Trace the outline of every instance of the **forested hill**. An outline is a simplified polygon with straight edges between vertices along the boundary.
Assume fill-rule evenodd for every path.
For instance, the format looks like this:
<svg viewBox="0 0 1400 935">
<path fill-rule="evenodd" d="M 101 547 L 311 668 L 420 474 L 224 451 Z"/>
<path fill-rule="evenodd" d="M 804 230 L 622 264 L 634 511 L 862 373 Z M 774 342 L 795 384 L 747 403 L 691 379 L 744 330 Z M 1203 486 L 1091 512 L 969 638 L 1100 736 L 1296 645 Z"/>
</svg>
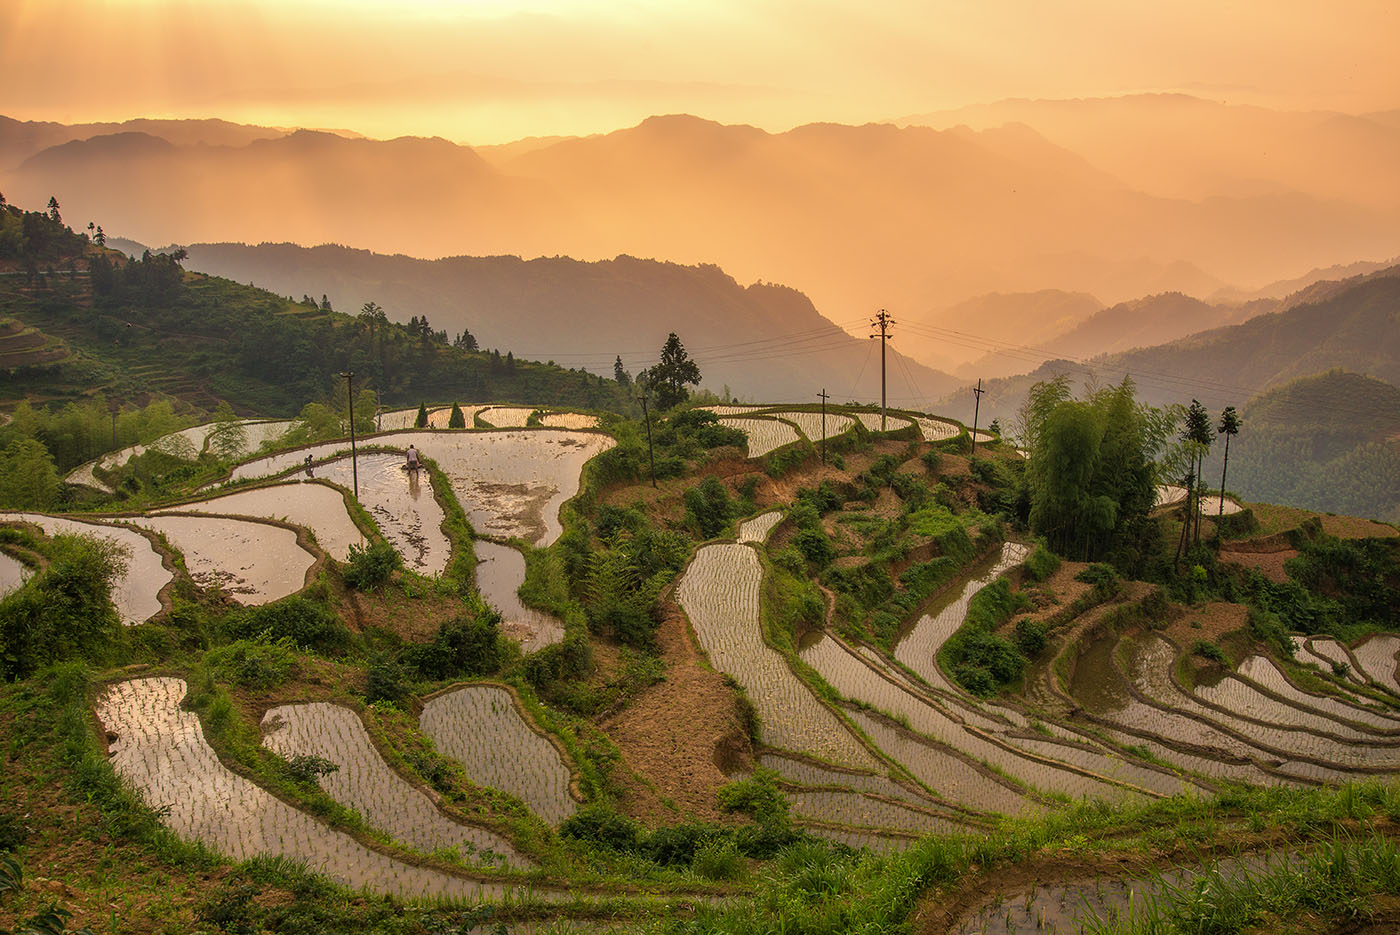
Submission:
<svg viewBox="0 0 1400 935">
<path fill-rule="evenodd" d="M 202 410 L 226 400 L 245 413 L 294 416 L 308 400 L 344 398 L 343 371 L 355 372 L 355 387 L 377 389 L 385 404 L 415 404 L 421 399 L 493 400 L 606 408 L 626 405 L 626 391 L 614 381 L 560 367 L 516 360 L 508 349 L 474 351 L 452 344 L 455 337 L 423 317 L 396 324 L 380 313 L 345 315 L 308 298 L 300 302 L 230 280 L 183 270 L 177 258 L 156 252 L 131 261 L 116 251 L 99 248 L 67 229 L 56 216 L 7 206 L 0 215 L 0 317 L 64 344 L 72 355 L 0 369 L 0 400 L 62 401 L 99 392 L 128 403 L 166 394 Z"/>
<path fill-rule="evenodd" d="M 1375 518 L 1393 522 L 1400 521 L 1400 387 L 1359 375 L 1337 370 L 1288 383 L 1264 394 L 1244 408 L 1242 428 L 1231 448 L 1229 485 L 1252 500 L 1282 503 L 1331 512 Z"/>
<path fill-rule="evenodd" d="M 305 248 L 290 244 L 193 244 L 187 247 L 190 267 L 291 295 L 326 293 L 336 308 L 357 308 L 369 299 L 383 305 L 394 321 L 421 315 L 452 332 L 467 328 L 486 347 L 511 347 L 518 356 L 582 366 L 608 375 L 618 354 L 633 373 L 650 363 L 669 332 L 677 331 L 701 366 L 706 386 L 755 399 L 812 399 L 823 386 L 838 399 L 879 400 L 879 366 L 871 363 L 871 341 L 851 336 L 819 313 L 805 294 L 786 287 L 760 283 L 744 287 L 715 265 L 687 266 L 625 256 L 593 263 L 558 256 L 525 260 L 515 256 L 453 257 L 431 261 L 335 246 Z M 897 354 L 890 362 L 890 393 L 907 405 L 951 390 L 955 379 Z M 874 306 L 832 314 L 838 320 L 861 319 L 876 311 Z"/>
<path fill-rule="evenodd" d="M 1310 288 L 1315 301 L 1286 299 L 1282 311 L 1261 315 L 1237 325 L 1210 330 L 1162 345 L 1096 357 L 1084 362 L 1051 361 L 1029 375 L 989 381 L 981 403 L 982 418 L 1014 418 L 1031 384 L 1062 372 L 1108 384 L 1133 375 L 1141 399 L 1154 405 L 1198 399 L 1212 409 L 1242 404 L 1272 387 L 1335 368 L 1365 374 L 1392 384 L 1400 384 L 1400 266 L 1341 284 L 1319 284 Z M 938 403 L 938 410 L 958 418 L 971 418 L 973 397 L 970 392 L 958 391 Z"/>
</svg>

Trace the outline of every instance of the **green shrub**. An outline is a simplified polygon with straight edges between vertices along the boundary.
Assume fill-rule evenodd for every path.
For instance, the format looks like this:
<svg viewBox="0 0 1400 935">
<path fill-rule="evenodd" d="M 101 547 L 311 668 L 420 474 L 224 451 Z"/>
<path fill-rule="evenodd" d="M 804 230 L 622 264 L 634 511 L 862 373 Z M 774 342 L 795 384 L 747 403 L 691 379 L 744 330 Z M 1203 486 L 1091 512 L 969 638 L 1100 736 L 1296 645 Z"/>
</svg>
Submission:
<svg viewBox="0 0 1400 935">
<path fill-rule="evenodd" d="M 1027 619 L 1017 621 L 1015 629 L 1015 640 L 1017 648 L 1029 659 L 1034 659 L 1044 648 L 1047 642 L 1046 629 L 1041 623 Z"/>
<path fill-rule="evenodd" d="M 265 643 L 286 640 L 296 646 L 312 650 L 323 651 L 341 648 L 349 643 L 350 632 L 326 606 L 300 595 L 293 595 L 274 603 L 248 609 L 235 616 L 228 626 L 232 636 L 243 639 L 256 639 Z"/>
<path fill-rule="evenodd" d="M 310 784 L 316 784 L 321 777 L 329 775 L 339 770 L 339 766 L 332 761 L 318 756 L 306 754 L 299 754 L 288 760 L 286 770 L 288 774 L 294 781 Z"/>
<path fill-rule="evenodd" d="M 392 574 L 401 564 L 399 555 L 392 545 L 385 541 L 379 541 L 363 546 L 352 544 L 349 549 L 349 560 L 343 574 L 344 580 L 349 587 L 364 591 L 373 591 L 388 581 Z"/>
<path fill-rule="evenodd" d="M 634 821 L 605 806 L 592 805 L 581 809 L 562 823 L 559 829 L 561 836 L 587 842 L 593 845 L 620 852 L 630 852 L 637 849 L 641 836 L 641 827 Z"/>
<path fill-rule="evenodd" d="M 374 704 L 381 702 L 397 705 L 407 697 L 408 689 L 403 683 L 404 673 L 398 664 L 391 659 L 381 658 L 370 663 L 367 670 L 367 681 L 365 697 L 367 703 Z"/>
<path fill-rule="evenodd" d="M 494 672 L 500 665 L 499 615 L 495 610 L 487 608 L 473 617 L 463 617 L 441 624 L 433 642 L 406 647 L 402 655 L 403 664 L 417 670 L 423 678 L 436 681 L 454 678 L 478 676 Z"/>
<path fill-rule="evenodd" d="M 692 824 L 683 824 L 675 826 L 658 828 L 650 833 L 640 844 L 639 851 L 650 860 L 662 866 L 688 866 L 695 860 L 697 852 L 703 844 L 715 835 L 715 831 L 702 825 Z"/>
<path fill-rule="evenodd" d="M 1061 563 L 1060 557 L 1050 550 L 1042 545 L 1037 545 L 1025 562 L 1027 572 L 1034 581 L 1043 582 L 1057 571 Z"/>
<path fill-rule="evenodd" d="M 1230 661 L 1220 646 L 1211 641 L 1199 640 L 1192 645 L 1191 654 L 1215 662 L 1223 666 L 1230 667 Z"/>
<path fill-rule="evenodd" d="M 695 855 L 693 865 L 695 873 L 705 879 L 714 881 L 738 879 L 744 875 L 745 865 L 736 843 L 733 839 L 717 838 L 703 845 Z"/>
<path fill-rule="evenodd" d="M 711 475 L 706 477 L 701 484 L 684 492 L 684 501 L 687 524 L 698 531 L 702 539 L 710 539 L 719 535 L 733 517 L 733 505 L 726 488 L 718 479 Z"/>
<path fill-rule="evenodd" d="M 11 680 L 26 678 L 41 667 L 63 658 L 93 658 L 113 643 L 121 625 L 111 601 L 112 584 L 125 567 L 125 559 L 114 542 L 89 536 L 56 536 L 49 548 L 49 565 L 0 601 L 0 678 Z"/>
<path fill-rule="evenodd" d="M 448 429 L 466 429 L 466 424 L 464 413 L 458 404 L 454 401 L 449 416 Z"/>
<path fill-rule="evenodd" d="M 732 782 L 722 787 L 717 794 L 719 804 L 725 811 L 746 814 L 763 826 L 786 827 L 789 822 L 789 801 L 777 785 L 777 774 L 765 769 L 757 769 L 752 777 Z"/>
<path fill-rule="evenodd" d="M 205 657 L 205 663 L 224 680 L 258 690 L 274 687 L 284 682 L 295 664 L 296 659 L 290 640 L 284 639 L 273 642 L 241 639 L 229 645 L 212 650 Z"/>
</svg>

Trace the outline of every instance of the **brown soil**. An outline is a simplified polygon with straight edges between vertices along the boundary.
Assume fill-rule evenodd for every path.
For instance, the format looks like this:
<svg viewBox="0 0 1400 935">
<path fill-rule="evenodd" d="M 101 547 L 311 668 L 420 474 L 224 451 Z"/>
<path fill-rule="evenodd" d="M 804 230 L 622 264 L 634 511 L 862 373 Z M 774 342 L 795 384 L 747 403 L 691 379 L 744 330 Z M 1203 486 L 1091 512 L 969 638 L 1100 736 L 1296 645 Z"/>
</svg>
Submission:
<svg viewBox="0 0 1400 935">
<path fill-rule="evenodd" d="M 1034 609 L 1023 615 L 1015 616 L 1013 620 L 1026 619 L 1041 621 L 1057 614 L 1064 608 L 1072 604 L 1091 589 L 1092 585 L 1075 580 L 1075 576 L 1089 566 L 1085 563 L 1062 561 L 1058 569 L 1045 581 L 1038 583 L 1027 581 L 1021 589 L 1032 602 Z"/>
<path fill-rule="evenodd" d="M 464 608 L 460 598 L 428 591 L 420 596 L 409 597 L 397 581 L 391 581 L 375 593 L 369 594 L 347 589 L 339 599 L 338 615 L 355 630 L 379 629 L 394 633 L 405 640 L 417 643 L 430 642 L 436 635 L 440 625 L 463 615 Z"/>
<path fill-rule="evenodd" d="M 1283 583 L 1289 580 L 1283 566 L 1287 560 L 1297 556 L 1299 552 L 1292 549 L 1271 552 L 1246 552 L 1224 551 L 1220 553 L 1221 560 L 1228 563 L 1257 570 L 1268 580 L 1278 583 Z"/>
<path fill-rule="evenodd" d="M 625 766 L 637 776 L 622 778 L 627 793 L 624 808 L 628 814 L 650 824 L 671 823 L 688 816 L 709 820 L 723 819 L 716 800 L 717 790 L 729 781 L 724 771 L 751 766 L 753 751 L 738 715 L 734 695 L 721 676 L 703 664 L 701 654 L 693 641 L 686 618 L 674 604 L 669 604 L 657 635 L 660 653 L 667 666 L 666 679 L 640 693 L 625 709 L 604 719 L 600 726 L 620 749 Z"/>
<path fill-rule="evenodd" d="M 1217 642 L 1227 634 L 1244 628 L 1248 621 L 1248 609 L 1242 605 L 1222 602 L 1212 602 L 1182 608 L 1180 613 L 1174 615 L 1163 630 L 1163 634 L 1185 649 L 1189 649 L 1198 640 Z"/>
</svg>

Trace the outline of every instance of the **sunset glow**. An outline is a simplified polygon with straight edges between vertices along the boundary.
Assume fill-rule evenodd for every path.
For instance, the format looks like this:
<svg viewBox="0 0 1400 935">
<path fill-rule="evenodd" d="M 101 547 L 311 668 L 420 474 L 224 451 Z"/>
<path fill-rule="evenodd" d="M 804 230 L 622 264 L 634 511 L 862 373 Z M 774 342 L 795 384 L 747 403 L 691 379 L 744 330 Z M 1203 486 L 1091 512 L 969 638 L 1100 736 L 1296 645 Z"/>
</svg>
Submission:
<svg viewBox="0 0 1400 935">
<path fill-rule="evenodd" d="M 1356 0 L 1339 4 L 1189 3 L 1147 8 L 1105 0 L 1081 0 L 1072 4 L 887 2 L 872 4 L 720 1 L 685 4 L 567 0 L 419 0 L 413 3 L 248 0 L 192 3 L 169 0 L 17 0 L 0 10 L 0 111 L 15 118 L 72 121 L 116 120 L 139 116 L 209 116 L 260 124 L 344 127 L 374 136 L 439 135 L 480 145 L 532 135 L 592 133 L 633 124 L 651 114 L 681 112 L 778 130 L 813 121 L 866 122 L 1014 97 L 1059 98 L 1177 90 L 1227 102 L 1354 113 L 1395 107 L 1400 65 L 1390 46 L 1400 27 L 1393 4 Z"/>
</svg>

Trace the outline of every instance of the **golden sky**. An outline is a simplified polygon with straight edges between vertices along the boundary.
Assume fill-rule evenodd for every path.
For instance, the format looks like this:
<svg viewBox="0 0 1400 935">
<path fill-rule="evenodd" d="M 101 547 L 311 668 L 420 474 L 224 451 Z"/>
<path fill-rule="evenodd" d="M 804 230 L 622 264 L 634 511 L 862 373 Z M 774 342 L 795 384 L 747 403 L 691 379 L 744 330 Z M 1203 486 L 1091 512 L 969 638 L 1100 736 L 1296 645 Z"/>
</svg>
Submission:
<svg viewBox="0 0 1400 935">
<path fill-rule="evenodd" d="M 1176 89 L 1216 100 L 1298 109 L 1326 108 L 1355 113 L 1400 107 L 1400 5 L 1390 0 L 1182 0 L 1169 4 L 1128 0 L 666 0 L 0 0 L 0 115 L 71 122 L 150 116 L 217 116 L 246 123 L 349 128 L 374 136 L 439 135 L 470 144 L 501 142 L 530 135 L 579 134 L 631 126 L 650 114 L 687 112 L 728 123 L 751 123 L 776 131 L 812 121 L 859 123 L 1013 97 L 1078 97 Z"/>
</svg>

